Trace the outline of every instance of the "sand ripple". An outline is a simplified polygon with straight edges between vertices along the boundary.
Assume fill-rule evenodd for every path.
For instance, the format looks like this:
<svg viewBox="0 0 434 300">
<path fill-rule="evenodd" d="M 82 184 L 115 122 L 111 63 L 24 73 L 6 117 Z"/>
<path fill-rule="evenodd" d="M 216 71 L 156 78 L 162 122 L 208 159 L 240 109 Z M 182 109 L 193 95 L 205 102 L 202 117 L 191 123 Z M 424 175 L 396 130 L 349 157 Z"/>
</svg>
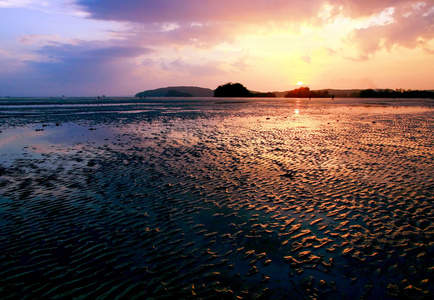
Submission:
<svg viewBox="0 0 434 300">
<path fill-rule="evenodd" d="M 173 109 L 173 103 L 139 107 L 140 112 L 130 113 L 134 107 L 127 107 L 121 117 L 114 108 L 102 115 L 77 113 L 68 117 L 52 109 L 40 123 L 42 112 L 14 117 L 10 124 L 1 125 L 0 138 L 15 137 L 13 151 L 0 147 L 0 293 L 1 299 L 96 298 L 121 298 L 306 299 L 384 299 L 398 297 L 413 299 L 427 299 L 433 297 L 434 245 L 433 201 L 434 189 L 433 165 L 434 117 L 432 110 L 405 113 L 405 109 L 355 113 L 347 107 L 309 106 L 293 102 L 260 102 L 223 104 L 188 102 L 176 102 L 180 109 Z"/>
</svg>

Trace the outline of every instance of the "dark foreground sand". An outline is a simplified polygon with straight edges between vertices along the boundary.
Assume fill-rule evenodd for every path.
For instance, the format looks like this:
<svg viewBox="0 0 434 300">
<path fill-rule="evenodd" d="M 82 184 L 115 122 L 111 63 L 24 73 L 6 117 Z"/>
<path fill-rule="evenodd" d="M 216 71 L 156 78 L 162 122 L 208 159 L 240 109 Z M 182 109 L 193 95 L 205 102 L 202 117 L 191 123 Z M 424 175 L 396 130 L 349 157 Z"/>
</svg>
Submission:
<svg viewBox="0 0 434 300">
<path fill-rule="evenodd" d="M 19 102 L 8 99 L 0 102 L 0 299 L 7 299 L 196 299 L 397 299 L 432 299 L 434 295 L 434 113 L 432 100 L 390 102 L 386 100 L 313 100 L 309 101 L 271 100 L 209 99 L 205 101 L 177 100 L 104 100 L 107 104 L 84 99 L 60 100 L 26 100 Z"/>
</svg>

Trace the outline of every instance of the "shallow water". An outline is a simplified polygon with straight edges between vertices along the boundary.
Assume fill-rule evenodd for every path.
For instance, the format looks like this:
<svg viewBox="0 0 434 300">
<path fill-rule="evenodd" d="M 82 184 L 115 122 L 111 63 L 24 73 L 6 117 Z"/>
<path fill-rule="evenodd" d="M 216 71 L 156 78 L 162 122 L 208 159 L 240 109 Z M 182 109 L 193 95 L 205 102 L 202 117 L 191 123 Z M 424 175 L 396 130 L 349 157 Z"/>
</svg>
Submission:
<svg viewBox="0 0 434 300">
<path fill-rule="evenodd" d="M 392 299 L 398 296 L 412 299 L 431 298 L 434 294 L 434 226 L 433 221 L 434 167 L 434 104 L 432 100 L 342 99 L 330 100 L 270 99 L 155 99 L 138 101 L 134 99 L 110 99 L 97 103 L 83 99 L 26 99 L 19 102 L 8 99 L 0 102 L 0 295 L 1 299 L 24 298 L 128 298 L 303 299 Z"/>
</svg>

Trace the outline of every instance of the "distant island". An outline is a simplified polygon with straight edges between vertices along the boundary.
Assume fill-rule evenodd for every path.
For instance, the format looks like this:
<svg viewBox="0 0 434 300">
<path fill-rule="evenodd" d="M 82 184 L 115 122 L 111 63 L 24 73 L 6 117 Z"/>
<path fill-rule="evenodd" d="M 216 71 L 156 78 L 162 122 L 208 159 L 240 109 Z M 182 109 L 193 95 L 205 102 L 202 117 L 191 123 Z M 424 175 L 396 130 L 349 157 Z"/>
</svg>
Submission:
<svg viewBox="0 0 434 300">
<path fill-rule="evenodd" d="M 207 88 L 192 86 L 175 86 L 143 91 L 136 94 L 135 97 L 145 98 L 148 97 L 234 97 L 241 98 L 260 97 L 273 98 L 277 97 L 282 98 L 333 98 L 337 97 L 344 98 L 429 98 L 434 99 L 434 90 L 430 90 L 378 89 L 345 89 L 347 90 L 332 89 L 312 90 L 308 87 L 302 87 L 295 89 L 282 92 L 277 91 L 271 92 L 260 92 L 249 90 L 240 83 L 232 83 L 230 82 L 219 86 L 214 90 Z"/>
<path fill-rule="evenodd" d="M 152 90 L 147 90 L 136 94 L 135 97 L 145 98 L 148 97 L 213 97 L 214 91 L 210 89 L 206 88 L 197 87 L 191 86 L 176 86 L 174 87 L 170 87 L 160 88 Z"/>
<path fill-rule="evenodd" d="M 136 94 L 135 97 L 145 98 L 148 97 L 244 97 L 276 97 L 276 94 L 268 92 L 269 93 L 256 92 L 247 90 L 242 84 L 238 83 L 229 83 L 220 86 L 215 90 L 211 90 L 211 89 L 192 86 L 178 86 L 161 88 L 150 90 L 143 91 Z"/>
</svg>

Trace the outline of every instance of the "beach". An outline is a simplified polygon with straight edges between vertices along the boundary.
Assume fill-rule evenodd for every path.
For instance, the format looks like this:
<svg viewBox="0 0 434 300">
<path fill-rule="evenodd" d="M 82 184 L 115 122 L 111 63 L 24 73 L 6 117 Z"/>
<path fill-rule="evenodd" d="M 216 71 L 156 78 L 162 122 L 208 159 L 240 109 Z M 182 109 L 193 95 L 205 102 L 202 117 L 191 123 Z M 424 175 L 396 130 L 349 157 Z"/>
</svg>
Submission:
<svg viewBox="0 0 434 300">
<path fill-rule="evenodd" d="M 5 299 L 276 299 L 431 299 L 434 295 L 434 99 L 316 99 L 154 98 L 148 99 L 120 98 L 56 98 L 42 99 L 22 98 L 18 99 L 0 99 L 0 298 Z"/>
</svg>

